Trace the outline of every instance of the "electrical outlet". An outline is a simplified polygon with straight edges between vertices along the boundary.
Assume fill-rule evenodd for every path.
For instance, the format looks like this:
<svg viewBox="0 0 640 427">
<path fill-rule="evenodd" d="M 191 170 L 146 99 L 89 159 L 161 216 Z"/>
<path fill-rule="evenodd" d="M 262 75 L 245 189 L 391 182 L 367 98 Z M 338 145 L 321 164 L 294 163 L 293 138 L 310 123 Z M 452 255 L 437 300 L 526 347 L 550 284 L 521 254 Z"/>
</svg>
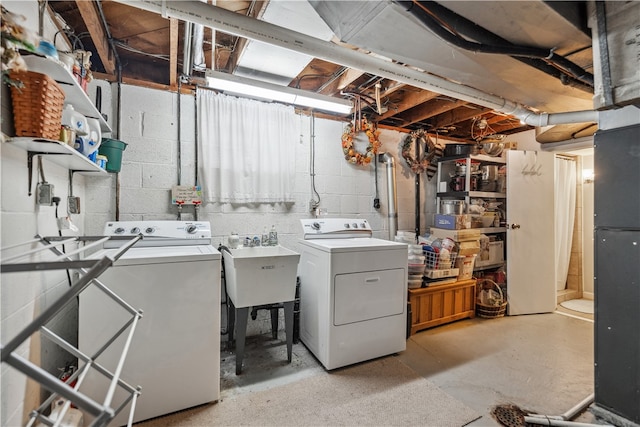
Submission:
<svg viewBox="0 0 640 427">
<path fill-rule="evenodd" d="M 68 212 L 71 214 L 79 214 L 81 213 L 80 204 L 80 198 L 75 196 L 69 196 L 68 199 Z"/>
<path fill-rule="evenodd" d="M 46 182 L 43 182 L 38 184 L 36 191 L 36 203 L 39 205 L 44 205 L 51 206 L 53 202 L 53 194 L 54 186 Z"/>
</svg>

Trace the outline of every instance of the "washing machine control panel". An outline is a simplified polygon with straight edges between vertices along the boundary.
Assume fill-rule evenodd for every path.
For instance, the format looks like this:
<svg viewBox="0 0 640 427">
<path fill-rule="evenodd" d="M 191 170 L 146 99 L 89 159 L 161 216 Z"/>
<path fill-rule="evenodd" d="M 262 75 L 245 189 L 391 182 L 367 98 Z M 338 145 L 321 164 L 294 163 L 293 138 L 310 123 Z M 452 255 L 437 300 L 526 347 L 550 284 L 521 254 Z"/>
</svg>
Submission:
<svg viewBox="0 0 640 427">
<path fill-rule="evenodd" d="M 314 219 L 302 219 L 301 222 L 305 239 L 322 238 L 361 237 L 372 237 L 372 230 L 367 220 L 363 219 L 343 218 L 316 218 Z"/>
<path fill-rule="evenodd" d="M 210 243 L 211 239 L 211 229 L 209 221 L 113 221 L 105 223 L 104 232 L 104 236 L 133 236 L 142 235 L 144 239 L 135 246 L 160 246 L 167 243 L 172 245 L 179 244 L 201 244 Z"/>
</svg>

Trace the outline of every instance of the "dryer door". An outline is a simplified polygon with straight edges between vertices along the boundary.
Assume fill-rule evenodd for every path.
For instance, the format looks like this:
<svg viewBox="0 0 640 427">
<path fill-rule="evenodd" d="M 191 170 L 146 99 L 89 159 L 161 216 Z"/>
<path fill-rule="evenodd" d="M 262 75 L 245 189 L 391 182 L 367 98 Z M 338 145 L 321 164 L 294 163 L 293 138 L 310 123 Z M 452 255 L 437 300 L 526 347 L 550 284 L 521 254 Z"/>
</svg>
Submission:
<svg viewBox="0 0 640 427">
<path fill-rule="evenodd" d="M 403 314 L 406 304 L 406 287 L 404 269 L 386 270 L 341 274 L 336 275 L 334 279 L 334 326 L 338 326 L 358 322 L 389 316 Z"/>
</svg>

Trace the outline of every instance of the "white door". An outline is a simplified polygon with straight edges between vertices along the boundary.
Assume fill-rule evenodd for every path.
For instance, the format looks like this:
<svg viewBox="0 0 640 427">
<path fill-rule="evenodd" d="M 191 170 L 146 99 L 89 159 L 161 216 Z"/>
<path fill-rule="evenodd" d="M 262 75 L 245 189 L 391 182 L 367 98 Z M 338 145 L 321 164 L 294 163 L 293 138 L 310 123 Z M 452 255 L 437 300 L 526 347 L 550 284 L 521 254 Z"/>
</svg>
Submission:
<svg viewBox="0 0 640 427">
<path fill-rule="evenodd" d="M 555 310 L 556 304 L 555 271 L 554 216 L 554 154 L 548 152 L 507 150 L 507 275 L 508 315 L 515 315 L 551 312 Z"/>
</svg>

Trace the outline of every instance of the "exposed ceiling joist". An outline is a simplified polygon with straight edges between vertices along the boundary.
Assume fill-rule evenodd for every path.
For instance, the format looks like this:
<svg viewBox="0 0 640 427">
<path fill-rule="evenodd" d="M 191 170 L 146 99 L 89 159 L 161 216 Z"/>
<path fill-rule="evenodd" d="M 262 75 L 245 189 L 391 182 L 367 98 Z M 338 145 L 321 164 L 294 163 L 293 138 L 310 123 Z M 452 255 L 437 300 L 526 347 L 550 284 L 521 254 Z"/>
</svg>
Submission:
<svg viewBox="0 0 640 427">
<path fill-rule="evenodd" d="M 116 66 L 114 56 L 109 47 L 109 39 L 100 18 L 94 2 L 78 0 L 75 1 L 83 21 L 87 24 L 87 29 L 107 74 L 115 74 Z"/>
</svg>

